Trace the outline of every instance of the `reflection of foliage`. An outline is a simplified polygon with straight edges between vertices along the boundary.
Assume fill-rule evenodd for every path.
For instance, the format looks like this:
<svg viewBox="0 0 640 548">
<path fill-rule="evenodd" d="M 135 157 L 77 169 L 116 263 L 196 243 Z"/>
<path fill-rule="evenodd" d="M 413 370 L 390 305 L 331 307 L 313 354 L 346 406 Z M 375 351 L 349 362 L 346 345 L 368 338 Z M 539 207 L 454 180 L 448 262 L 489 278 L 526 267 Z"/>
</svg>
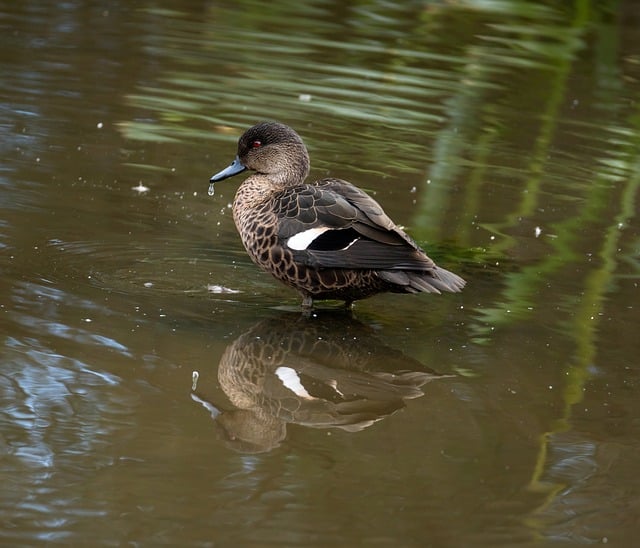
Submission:
<svg viewBox="0 0 640 548">
<path fill-rule="evenodd" d="M 597 320 L 622 264 L 638 277 L 638 235 L 632 231 L 637 203 L 640 157 L 638 113 L 628 111 L 636 97 L 625 98 L 630 74 L 621 75 L 616 48 L 622 30 L 615 27 L 616 1 L 596 3 L 581 0 L 559 5 L 519 0 L 491 2 L 472 1 L 405 6 L 379 2 L 321 7 L 306 3 L 279 3 L 288 16 L 264 15 L 261 5 L 249 3 L 240 11 L 219 9 L 205 14 L 213 21 L 196 36 L 188 17 L 167 32 L 167 44 L 148 46 L 172 61 L 170 69 L 128 99 L 144 115 L 120 126 L 127 137 L 145 140 L 234 140 L 242 128 L 262 118 L 282 119 L 300 129 L 308 143 L 324 170 L 335 163 L 348 163 L 365 173 L 425 173 L 424 183 L 414 189 L 417 207 L 411 228 L 419 241 L 451 242 L 468 250 L 467 263 L 493 269 L 492 277 L 500 278 L 501 295 L 490 305 L 478 308 L 471 328 L 476 342 L 490 342 L 495 329 L 525 320 L 547 324 L 570 334 L 578 350 L 574 362 L 566 368 L 565 410 L 554 431 L 563 429 L 588 377 L 588 367 L 596 355 Z M 567 280 L 582 288 L 578 294 L 567 294 Z M 335 134 L 351 144 L 347 151 Z"/>
<path fill-rule="evenodd" d="M 633 225 L 638 198 L 640 155 L 638 116 L 627 112 L 621 100 L 623 78 L 610 69 L 616 66 L 614 35 L 599 11 L 589 11 L 590 3 L 576 0 L 570 27 L 555 33 L 562 39 L 547 49 L 548 25 L 499 25 L 520 34 L 526 41 L 507 41 L 500 37 L 491 37 L 485 51 L 474 56 L 473 75 L 490 78 L 495 71 L 493 65 L 501 57 L 491 51 L 495 44 L 513 51 L 514 57 L 529 53 L 545 66 L 543 71 L 534 70 L 544 103 L 535 119 L 540 123 L 521 170 L 513 169 L 505 186 L 513 197 L 508 201 L 514 205 L 501 219 L 481 224 L 494 238 L 493 253 L 506 256 L 527 253 L 526 246 L 547 248 L 539 257 L 531 257 L 520 271 L 506 273 L 502 298 L 494 305 L 478 310 L 475 328 L 477 342 L 489 340 L 494 329 L 525 318 L 563 328 L 575 340 L 576 352 L 573 361 L 565 366 L 564 410 L 551 431 L 541 435 L 540 455 L 531 485 L 532 489 L 549 491 L 549 503 L 560 487 L 543 483 L 548 446 L 554 435 L 569 429 L 572 407 L 582 400 L 584 387 L 590 376 L 590 367 L 597 359 L 597 327 L 620 260 L 633 265 L 637 278 L 637 245 L 624 245 L 625 229 Z M 464 170 L 467 183 L 463 200 L 465 204 L 463 230 L 457 234 L 466 241 L 470 238 L 469 227 L 482 219 L 482 198 L 494 190 L 488 189 L 483 195 L 483 182 L 490 175 L 488 166 L 497 161 L 492 156 L 504 149 L 508 113 L 501 113 L 497 101 L 479 102 L 476 91 L 465 89 L 451 99 L 450 129 L 438 134 L 436 150 L 440 152 L 429 176 L 428 192 L 424 192 L 421 221 L 432 230 L 446 225 L 444 215 L 454 207 L 447 201 L 454 198 L 451 189 Z M 595 98 L 582 98 L 571 86 L 570 76 L 579 62 L 578 55 L 594 25 L 600 32 L 597 74 L 602 78 Z M 579 167 L 574 174 L 558 173 L 554 158 L 569 157 L 577 142 L 580 148 L 592 150 L 592 165 Z M 593 108 L 589 122 L 574 120 L 575 115 L 561 111 L 567 104 L 575 108 Z M 564 280 L 581 278 L 583 290 L 578 295 L 563 295 Z M 548 209 L 563 212 L 542 229 L 537 225 L 536 218 L 549 218 Z M 619 119 L 631 118 L 630 126 L 619 126 Z M 460 139 L 461 131 L 477 137 Z M 501 70 L 511 63 L 499 62 Z M 572 139 L 569 148 L 563 141 Z M 549 318 L 549 308 L 556 313 Z M 544 245 L 535 239 L 543 237 Z M 522 235 L 522 227 L 530 232 Z M 514 179 L 519 183 L 514 191 Z"/>
<path fill-rule="evenodd" d="M 515 0 L 483 1 L 469 0 L 453 3 L 431 2 L 406 5 L 382 2 L 320 4 L 281 2 L 266 16 L 260 4 L 240 2 L 242 10 L 215 9 L 204 16 L 211 20 L 195 37 L 192 22 L 185 18 L 167 33 L 167 44 L 149 44 L 159 57 L 172 60 L 154 83 L 142 85 L 128 100 L 141 116 L 120 126 L 127 137 L 143 140 L 234 140 L 243 128 L 262 118 L 280 119 L 300 129 L 322 171 L 342 163 L 371 176 L 406 174 L 407 179 L 423 174 L 421 183 L 393 183 L 416 197 L 411 232 L 421 242 L 438 242 L 442 247 L 428 247 L 438 261 L 450 254 L 469 265 L 470 293 L 483 273 L 492 278 L 497 297 L 476 309 L 470 330 L 475 344 L 491 344 L 495 333 L 527 321 L 567 333 L 576 350 L 564 366 L 563 407 L 558 418 L 540 437 L 540 450 L 530 488 L 547 492 L 550 505 L 560 488 L 543 481 L 554 436 L 570 427 L 572 407 L 581 401 L 592 363 L 597 362 L 599 320 L 609 298 L 613 298 L 624 275 L 639 278 L 640 264 L 636 213 L 640 180 L 640 113 L 632 110 L 638 97 L 629 85 L 637 83 L 638 56 L 621 57 L 617 50 L 625 29 L 617 26 L 618 1 L 550 3 Z"/>
<path fill-rule="evenodd" d="M 145 45 L 158 56 L 172 61 L 153 83 L 142 86 L 128 100 L 142 115 L 120 125 L 127 137 L 140 140 L 169 141 L 235 140 L 242 128 L 264 117 L 291 121 L 314 120 L 311 128 L 297 123 L 312 149 L 323 146 L 318 162 L 345 158 L 374 175 L 389 170 L 420 172 L 428 168 L 425 184 L 416 191 L 418 209 L 412 228 L 420 241 L 454 241 L 468 249 L 486 249 L 471 262 L 496 265 L 519 262 L 527 266 L 504 275 L 504 291 L 498 304 L 479 309 L 474 329 L 479 341 L 493 328 L 536 315 L 542 298 L 556 302 L 561 312 L 574 308 L 573 300 L 554 295 L 553 282 L 585 269 L 584 255 L 598 256 L 586 226 L 599 226 L 606 235 L 619 224 L 616 195 L 633 213 L 634 187 L 620 187 L 635 166 L 634 128 L 611 123 L 629 116 L 619 98 L 624 92 L 624 81 L 614 68 L 617 35 L 610 21 L 617 3 L 580 0 L 558 7 L 526 1 L 468 2 L 407 7 L 381 2 L 332 6 L 282 2 L 266 15 L 258 4 L 240 2 L 241 9 L 216 8 L 202 15 L 210 23 L 195 27 L 189 17 L 174 12 L 165 43 Z M 594 33 L 598 29 L 596 77 L 600 79 L 591 98 L 583 96 L 578 75 L 589 74 L 581 57 Z M 591 151 L 592 165 L 574 165 L 575 149 Z M 331 138 L 338 132 L 354 144 L 347 152 Z M 632 250 L 617 255 L 629 265 L 637 264 Z M 420 158 L 431 139 L 432 160 Z M 444 27 L 453 33 L 448 41 L 436 33 Z M 529 113 L 529 124 L 522 128 L 523 112 Z M 165 12 L 149 11 L 161 21 Z"/>
<path fill-rule="evenodd" d="M 169 140 L 234 139 L 223 128 L 242 128 L 264 118 L 313 121 L 310 144 L 338 131 L 366 139 L 366 146 L 358 146 L 357 164 L 372 166 L 374 158 L 386 157 L 384 168 L 410 172 L 423 168 L 424 163 L 414 161 L 424 154 L 427 138 L 444 134 L 437 129 L 453 114 L 452 121 L 464 124 L 475 119 L 465 116 L 464 104 L 452 105 L 447 98 L 464 96 L 471 106 L 501 89 L 501 75 L 510 70 L 545 69 L 550 60 L 566 55 L 563 20 L 551 7 L 532 7 L 528 2 L 478 3 L 470 2 L 465 6 L 395 6 L 382 2 L 317 8 L 291 2 L 279 3 L 287 17 L 279 16 L 276 9 L 267 16 L 258 3 L 231 10 L 219 8 L 204 15 L 212 21 L 195 29 L 188 17 L 172 19 L 163 44 L 147 44 L 149 50 L 172 61 L 152 85 L 142 85 L 129 101 L 146 114 L 120 125 L 128 138 L 164 141 Z M 434 43 L 445 21 L 448 29 L 455 29 L 451 53 L 435 53 Z M 534 35 L 524 18 L 534 18 L 541 36 Z M 333 144 L 324 140 L 323 147 L 341 154 L 339 143 Z M 515 17 L 515 22 L 505 22 L 505 17 Z M 476 45 L 479 39 L 490 47 Z M 411 9 L 415 17 L 406 17 Z"/>
</svg>

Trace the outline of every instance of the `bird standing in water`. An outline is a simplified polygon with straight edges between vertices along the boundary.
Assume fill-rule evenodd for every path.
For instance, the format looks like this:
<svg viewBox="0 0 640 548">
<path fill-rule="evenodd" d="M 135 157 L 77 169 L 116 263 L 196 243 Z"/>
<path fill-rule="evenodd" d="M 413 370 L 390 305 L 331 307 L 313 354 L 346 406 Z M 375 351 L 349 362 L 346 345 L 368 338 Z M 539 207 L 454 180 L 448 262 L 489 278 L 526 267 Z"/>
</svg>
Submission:
<svg viewBox="0 0 640 548">
<path fill-rule="evenodd" d="M 329 178 L 305 184 L 310 166 L 308 152 L 301 138 L 292 128 L 278 122 L 262 122 L 248 129 L 239 139 L 237 155 L 231 165 L 211 177 L 210 185 L 247 170 L 255 171 L 239 187 L 233 203 L 233 217 L 244 246 L 252 260 L 263 269 L 301 294 L 303 308 L 312 308 L 314 300 L 343 300 L 347 304 L 382 292 L 419 293 L 459 292 L 466 283 L 461 277 L 436 265 L 414 241 L 386 215 L 380 205 L 363 191 L 344 180 Z"/>
</svg>

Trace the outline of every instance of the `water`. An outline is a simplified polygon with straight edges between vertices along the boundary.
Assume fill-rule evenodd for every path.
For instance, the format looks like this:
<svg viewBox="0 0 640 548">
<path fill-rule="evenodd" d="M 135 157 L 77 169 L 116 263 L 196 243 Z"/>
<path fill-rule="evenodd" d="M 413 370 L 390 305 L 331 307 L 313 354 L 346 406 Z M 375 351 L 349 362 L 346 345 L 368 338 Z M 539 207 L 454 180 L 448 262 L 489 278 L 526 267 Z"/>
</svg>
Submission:
<svg viewBox="0 0 640 548">
<path fill-rule="evenodd" d="M 108 9 L 97 3 L 20 2 L 2 8 L 0 220 L 0 456 L 0 540 L 5 544 L 280 545 L 504 546 L 602 543 L 632 545 L 640 515 L 637 337 L 640 228 L 638 223 L 640 24 L 634 2 L 572 2 L 559 6 L 513 0 L 493 3 L 310 3 L 182 2 L 165 9 L 148 2 Z M 297 129 L 310 149 L 313 176 L 347 178 L 368 191 L 441 263 L 469 281 L 461 295 L 381 296 L 357 303 L 352 317 L 329 304 L 309 319 L 299 315 L 299 297 L 251 265 L 235 231 L 229 208 L 241 175 L 206 191 L 210 175 L 228 164 L 243 129 L 263 119 L 278 119 Z M 297 388 L 291 369 L 302 366 L 320 392 L 293 398 L 276 390 L 278 378 Z M 350 404 L 340 406 L 335 386 Z"/>
</svg>

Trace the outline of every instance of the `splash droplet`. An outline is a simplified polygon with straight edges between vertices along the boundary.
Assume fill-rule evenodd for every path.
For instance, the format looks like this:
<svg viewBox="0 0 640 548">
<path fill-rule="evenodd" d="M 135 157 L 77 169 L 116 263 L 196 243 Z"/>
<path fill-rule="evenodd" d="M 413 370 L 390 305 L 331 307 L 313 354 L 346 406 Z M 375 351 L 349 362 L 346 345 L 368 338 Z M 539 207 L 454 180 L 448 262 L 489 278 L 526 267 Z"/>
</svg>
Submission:
<svg viewBox="0 0 640 548">
<path fill-rule="evenodd" d="M 213 196 L 215 194 L 214 183 L 212 182 L 211 181 L 208 190 L 208 194 L 209 196 Z"/>
<path fill-rule="evenodd" d="M 197 383 L 199 378 L 199 373 L 197 370 L 192 372 L 192 391 L 195 391 L 197 387 Z"/>
</svg>

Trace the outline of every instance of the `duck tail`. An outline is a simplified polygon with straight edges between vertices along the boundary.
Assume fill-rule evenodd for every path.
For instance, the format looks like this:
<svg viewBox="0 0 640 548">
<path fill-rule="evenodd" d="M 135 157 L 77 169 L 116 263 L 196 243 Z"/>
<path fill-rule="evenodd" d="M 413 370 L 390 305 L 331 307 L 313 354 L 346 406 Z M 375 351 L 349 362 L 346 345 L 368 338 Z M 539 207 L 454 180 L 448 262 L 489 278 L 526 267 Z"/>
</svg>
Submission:
<svg viewBox="0 0 640 548">
<path fill-rule="evenodd" d="M 380 278 L 394 286 L 391 290 L 395 292 L 417 293 L 422 292 L 430 293 L 453 292 L 460 292 L 466 284 L 465 280 L 454 273 L 440 267 L 436 266 L 428 271 L 377 271 Z"/>
</svg>

